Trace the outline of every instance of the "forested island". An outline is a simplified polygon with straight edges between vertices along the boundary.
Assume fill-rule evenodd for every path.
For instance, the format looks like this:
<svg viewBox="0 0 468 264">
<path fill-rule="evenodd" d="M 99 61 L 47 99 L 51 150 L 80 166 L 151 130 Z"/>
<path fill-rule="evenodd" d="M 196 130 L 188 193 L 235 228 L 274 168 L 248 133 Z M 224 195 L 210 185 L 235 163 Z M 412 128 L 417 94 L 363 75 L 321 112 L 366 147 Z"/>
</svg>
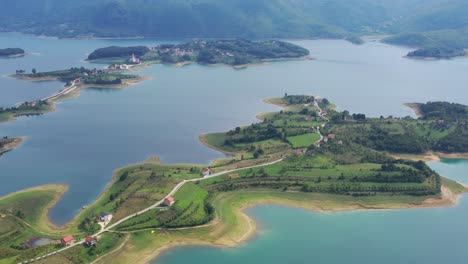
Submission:
<svg viewBox="0 0 468 264">
<path fill-rule="evenodd" d="M 151 62 L 173 64 L 191 62 L 195 62 L 201 64 L 211 64 L 244 65 L 261 62 L 269 60 L 290 59 L 296 59 L 303 58 L 309 55 L 309 51 L 299 46 L 289 43 L 275 40 L 259 41 L 252 41 L 241 39 L 233 40 L 203 40 L 180 44 L 164 44 L 149 48 L 141 46 L 129 47 L 117 47 L 115 46 L 103 48 L 96 50 L 88 56 L 88 60 L 97 60 L 112 61 L 118 63 L 137 64 L 143 62 Z"/>
<path fill-rule="evenodd" d="M 415 58 L 428 58 L 447 59 L 464 56 L 467 54 L 463 48 L 456 48 L 438 47 L 434 47 L 432 48 L 424 48 L 413 51 L 408 53 L 406 57 Z"/>
<path fill-rule="evenodd" d="M 326 99 L 312 96 L 286 95 L 265 101 L 283 107 L 282 111 L 258 115 L 260 121 L 243 127 L 237 127 L 225 132 L 201 135 L 200 139 L 208 146 L 232 155 L 206 166 L 185 164 L 163 165 L 156 159 L 118 169 L 111 184 L 96 202 L 84 208 L 78 216 L 64 228 L 57 229 L 48 225 L 46 212 L 67 189 L 60 185 L 38 187 L 0 198 L 0 258 L 6 263 L 17 263 L 35 259 L 37 263 L 90 263 L 97 260 L 101 263 L 144 263 L 147 256 L 154 256 L 163 248 L 181 243 L 208 244 L 231 246 L 246 239 L 253 229 L 240 211 L 247 206 L 261 202 L 271 202 L 322 210 L 342 210 L 384 208 L 404 208 L 446 206 L 453 204 L 456 194 L 468 191 L 462 185 L 444 178 L 429 168 L 424 162 L 395 158 L 392 152 L 409 153 L 420 153 L 440 147 L 447 151 L 467 151 L 466 145 L 457 150 L 443 144 L 447 139 L 466 142 L 468 137 L 455 131 L 466 129 L 467 106 L 442 102 L 437 102 L 417 105 L 423 115 L 419 119 L 387 117 L 369 118 L 362 114 L 351 114 L 347 111 L 337 111 L 334 105 Z M 39 246 L 34 243 L 38 239 L 50 239 L 48 243 Z M 126 254 L 107 254 L 115 250 Z"/>
<path fill-rule="evenodd" d="M 3 48 L 5 49 L 0 49 L 0 57 L 13 57 L 22 56 L 26 53 L 25 52 L 23 49 L 17 48 Z"/>
</svg>

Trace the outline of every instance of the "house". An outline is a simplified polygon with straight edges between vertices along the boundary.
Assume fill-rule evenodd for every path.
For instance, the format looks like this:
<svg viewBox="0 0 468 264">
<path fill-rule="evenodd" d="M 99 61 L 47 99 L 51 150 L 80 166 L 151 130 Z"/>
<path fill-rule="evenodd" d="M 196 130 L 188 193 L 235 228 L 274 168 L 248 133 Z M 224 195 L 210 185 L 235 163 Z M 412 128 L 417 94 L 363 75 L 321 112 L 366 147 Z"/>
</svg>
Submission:
<svg viewBox="0 0 468 264">
<path fill-rule="evenodd" d="M 320 148 L 321 144 L 320 142 L 316 142 L 315 144 L 314 142 L 314 146 L 318 148 Z"/>
<path fill-rule="evenodd" d="M 69 235 L 64 237 L 63 237 L 60 241 L 63 246 L 67 246 L 72 245 L 75 241 L 73 237 L 74 236 Z"/>
<path fill-rule="evenodd" d="M 90 247 L 96 245 L 97 243 L 97 237 L 88 236 L 87 238 L 86 236 L 85 243 L 86 245 Z"/>
<path fill-rule="evenodd" d="M 341 140 L 339 140 L 338 143 L 339 145 L 343 145 L 343 141 Z"/>
<path fill-rule="evenodd" d="M 312 126 L 308 128 L 308 132 L 310 133 L 314 133 L 315 131 L 315 127 Z"/>
<path fill-rule="evenodd" d="M 203 176 L 209 176 L 211 174 L 211 170 L 208 168 L 203 168 L 202 171 Z"/>
<path fill-rule="evenodd" d="M 296 155 L 300 156 L 301 155 L 305 154 L 306 153 L 306 149 L 300 149 L 296 150 Z"/>
<path fill-rule="evenodd" d="M 102 222 L 108 222 L 110 219 L 110 214 L 107 212 L 102 212 L 101 214 L 100 212 L 99 220 Z"/>
<path fill-rule="evenodd" d="M 302 120 L 306 121 L 310 121 L 310 118 L 308 117 L 304 117 L 304 119 Z"/>
<path fill-rule="evenodd" d="M 81 82 L 81 78 L 77 77 L 79 78 L 77 78 L 73 81 L 75 81 L 75 83 L 80 83 Z"/>
<path fill-rule="evenodd" d="M 324 138 L 323 136 L 323 141 L 326 142 L 328 142 L 329 139 L 326 135 Z"/>
<path fill-rule="evenodd" d="M 171 206 L 174 205 L 175 201 L 173 197 L 169 196 L 170 197 L 166 197 L 164 200 L 163 204 L 167 206 Z"/>
<path fill-rule="evenodd" d="M 444 124 L 445 122 L 445 120 L 441 119 L 437 120 L 436 119 L 436 123 L 440 124 Z"/>
<path fill-rule="evenodd" d="M 327 137 L 330 139 L 335 139 L 336 137 L 336 135 L 332 133 L 330 133 L 330 135 L 329 133 Z"/>
</svg>

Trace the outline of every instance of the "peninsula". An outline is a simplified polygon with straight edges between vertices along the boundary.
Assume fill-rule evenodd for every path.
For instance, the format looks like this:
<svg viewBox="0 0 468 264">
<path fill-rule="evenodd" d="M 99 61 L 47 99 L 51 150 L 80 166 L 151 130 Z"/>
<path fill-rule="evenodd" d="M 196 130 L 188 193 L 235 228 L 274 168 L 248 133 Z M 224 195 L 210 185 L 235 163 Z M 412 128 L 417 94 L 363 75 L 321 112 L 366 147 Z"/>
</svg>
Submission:
<svg viewBox="0 0 468 264">
<path fill-rule="evenodd" d="M 21 144 L 23 140 L 24 139 L 20 137 L 16 138 L 10 138 L 6 136 L 2 138 L 0 138 L 0 156 L 5 153 L 15 148 L 20 144 Z"/>
<path fill-rule="evenodd" d="M 25 52 L 23 49 L 17 48 L 3 48 L 5 49 L 0 49 L 0 57 L 15 57 L 24 56 Z"/>
<path fill-rule="evenodd" d="M 232 246 L 248 238 L 256 225 L 241 211 L 247 207 L 259 203 L 271 202 L 319 210 L 381 209 L 448 206 L 455 203 L 457 194 L 468 191 L 464 186 L 440 176 L 421 161 L 393 158 L 392 153 L 420 153 L 443 145 L 450 152 L 450 144 L 441 144 L 449 139 L 465 140 L 466 106 L 446 103 L 431 103 L 420 105 L 425 116 L 417 119 L 388 117 L 369 118 L 362 114 L 351 114 L 347 111 L 337 111 L 333 104 L 326 99 L 312 96 L 286 95 L 265 101 L 283 107 L 279 112 L 261 114 L 259 122 L 243 127 L 237 127 L 225 132 L 202 135 L 201 140 L 208 146 L 233 155 L 208 165 L 173 164 L 165 166 L 155 159 L 118 169 L 111 184 L 96 202 L 83 209 L 79 215 L 64 228 L 54 227 L 47 219 L 47 208 L 52 207 L 67 188 L 63 186 L 44 186 L 12 194 L 0 199 L 0 259 L 5 263 L 19 263 L 33 260 L 38 263 L 146 263 L 165 248 L 182 244 L 197 244 L 223 246 Z M 49 242 L 37 245 L 37 239 Z"/>
<path fill-rule="evenodd" d="M 289 43 L 275 40 L 259 41 L 252 41 L 241 39 L 234 40 L 203 40 L 180 44 L 164 44 L 153 47 L 136 46 L 134 47 L 118 47 L 114 46 L 98 49 L 93 52 L 88 56 L 88 60 L 97 60 L 110 61 L 115 63 L 138 64 L 141 62 L 173 64 L 190 63 L 196 63 L 208 65 L 217 64 L 222 64 L 234 66 L 245 65 L 263 62 L 270 60 L 295 59 L 306 58 L 309 54 L 308 50 L 299 46 Z"/>
</svg>

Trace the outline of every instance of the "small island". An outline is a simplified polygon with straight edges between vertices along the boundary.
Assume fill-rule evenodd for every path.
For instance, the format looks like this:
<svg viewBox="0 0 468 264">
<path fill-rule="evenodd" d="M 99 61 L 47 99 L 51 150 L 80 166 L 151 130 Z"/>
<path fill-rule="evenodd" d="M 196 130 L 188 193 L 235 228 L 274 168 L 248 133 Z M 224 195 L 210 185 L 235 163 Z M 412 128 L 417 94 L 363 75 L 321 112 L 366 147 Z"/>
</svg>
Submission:
<svg viewBox="0 0 468 264">
<path fill-rule="evenodd" d="M 134 47 L 118 47 L 114 46 L 98 49 L 93 52 L 88 56 L 88 60 L 99 60 L 112 62 L 120 64 L 128 64 L 133 65 L 146 62 L 153 63 L 180 64 L 192 63 L 192 62 L 206 65 L 221 64 L 236 66 L 259 63 L 271 60 L 296 59 L 306 58 L 309 54 L 308 50 L 296 45 L 289 43 L 275 40 L 259 41 L 252 41 L 240 39 L 234 40 L 203 40 L 180 44 L 164 44 L 153 47 L 136 46 Z"/>
<path fill-rule="evenodd" d="M 0 57 L 6 57 L 10 58 L 23 56 L 25 55 L 25 51 L 23 49 L 19 48 L 3 48 L 5 49 L 0 49 Z"/>
<path fill-rule="evenodd" d="M 437 47 L 436 47 L 432 47 L 428 48 L 422 48 L 408 53 L 406 57 L 413 58 L 425 58 L 446 59 L 450 59 L 450 58 L 466 56 L 466 53 L 464 49 L 460 48 Z"/>
<path fill-rule="evenodd" d="M 424 115 L 417 119 L 388 117 L 369 118 L 363 114 L 337 110 L 328 99 L 311 96 L 286 94 L 282 97 L 265 100 L 284 109 L 277 112 L 259 114 L 259 122 L 222 132 L 200 135 L 202 142 L 210 147 L 231 154 L 229 158 L 216 161 L 208 165 L 180 164 L 163 165 L 156 158 L 118 169 L 112 182 L 96 202 L 86 207 L 65 227 L 57 228 L 47 221 L 47 209 L 54 205 L 66 190 L 66 186 L 58 185 L 42 186 L 12 194 L 0 199 L 0 257 L 4 263 L 34 262 L 43 263 L 146 263 L 168 247 L 191 244 L 234 246 L 250 237 L 255 230 L 255 223 L 241 212 L 246 208 L 258 203 L 276 203 L 323 211 L 436 207 L 454 205 L 458 195 L 468 191 L 464 186 L 437 174 L 421 160 L 397 157 L 404 154 L 423 154 L 427 151 L 467 152 L 466 122 L 468 118 L 467 106 L 442 102 L 415 104 Z M 451 144 L 455 141 L 462 142 L 458 148 Z"/>
</svg>

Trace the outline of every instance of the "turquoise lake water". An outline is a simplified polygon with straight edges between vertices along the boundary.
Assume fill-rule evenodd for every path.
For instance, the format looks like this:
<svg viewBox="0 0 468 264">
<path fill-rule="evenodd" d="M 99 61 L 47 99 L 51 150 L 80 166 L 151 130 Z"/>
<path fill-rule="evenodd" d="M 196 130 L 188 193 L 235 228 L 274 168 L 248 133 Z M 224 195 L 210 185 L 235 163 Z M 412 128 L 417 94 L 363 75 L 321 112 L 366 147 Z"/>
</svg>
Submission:
<svg viewBox="0 0 468 264">
<path fill-rule="evenodd" d="M 339 264 L 343 263 L 358 264 L 376 263 L 385 264 L 413 264 L 417 263 L 434 264 L 446 263 L 455 264 L 466 264 L 468 259 L 468 196 L 463 196 L 458 206 L 447 208 L 365 211 L 330 213 L 322 213 L 288 207 L 273 205 L 262 205 L 250 209 L 246 212 L 256 220 L 259 230 L 253 239 L 235 248 L 181 247 L 164 252 L 153 264 L 180 264 L 196 261 L 196 263 L 252 264 L 261 263 L 302 263 Z M 430 166 L 446 177 L 462 180 L 468 184 L 468 161 L 459 160 L 439 163 L 431 163 Z"/>
<path fill-rule="evenodd" d="M 431 61 L 410 60 L 402 58 L 410 49 L 372 42 L 359 46 L 336 40 L 293 41 L 309 49 L 316 60 L 280 62 L 238 70 L 227 67 L 209 67 L 193 65 L 181 68 L 156 64 L 138 73 L 153 78 L 130 88 L 109 90 L 89 89 L 81 91 L 81 96 L 56 104 L 57 111 L 36 117 L 20 117 L 17 121 L 0 124 L 0 136 L 26 136 L 27 140 L 19 148 L 0 157 L 0 195 L 41 184 L 66 183 L 71 187 L 59 204 L 51 210 L 50 217 L 57 224 L 65 223 L 78 213 L 81 207 L 94 201 L 111 179 L 113 170 L 119 167 L 144 160 L 152 155 L 159 155 L 164 163 L 207 163 L 224 155 L 205 147 L 198 141 L 198 134 L 223 130 L 257 121 L 254 116 L 259 112 L 277 110 L 274 106 L 262 104 L 262 99 L 290 94 L 311 94 L 329 98 L 341 108 L 374 116 L 385 115 L 405 116 L 413 113 L 401 105 L 406 102 L 436 100 L 446 100 L 468 104 L 467 76 L 468 63 L 466 59 Z M 0 60 L 0 76 L 11 74 L 17 69 L 36 69 L 40 71 L 80 66 L 102 68 L 104 64 L 92 64 L 83 60 L 93 49 L 110 45 L 154 45 L 175 40 L 65 40 L 16 34 L 0 34 L 0 46 L 21 47 L 31 54 L 21 58 Z M 22 101 L 45 97 L 61 89 L 62 84 L 57 82 L 31 83 L 2 77 L 0 81 L 0 106 L 11 106 Z"/>
</svg>

